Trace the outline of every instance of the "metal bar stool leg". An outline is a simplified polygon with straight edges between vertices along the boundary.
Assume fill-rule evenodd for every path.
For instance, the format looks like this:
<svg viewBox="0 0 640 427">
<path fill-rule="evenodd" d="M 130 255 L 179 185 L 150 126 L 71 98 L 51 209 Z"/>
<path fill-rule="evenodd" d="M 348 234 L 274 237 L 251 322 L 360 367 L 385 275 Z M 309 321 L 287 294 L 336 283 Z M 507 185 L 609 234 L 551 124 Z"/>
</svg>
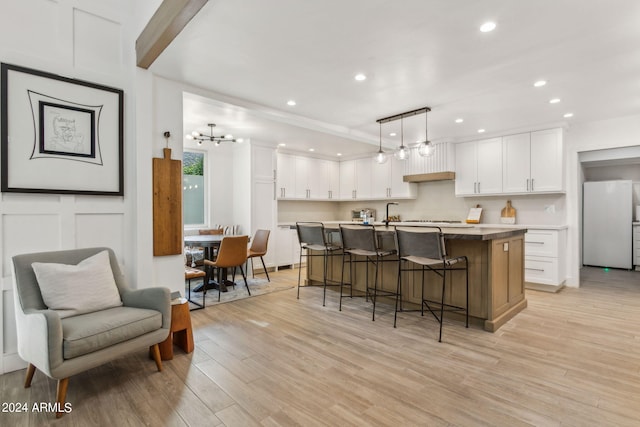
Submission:
<svg viewBox="0 0 640 427">
<path fill-rule="evenodd" d="M 301 248 L 300 254 L 299 257 L 299 269 L 297 289 L 297 299 L 299 299 L 300 284 L 301 280 L 301 276 L 302 258 L 304 249 Z"/>
</svg>

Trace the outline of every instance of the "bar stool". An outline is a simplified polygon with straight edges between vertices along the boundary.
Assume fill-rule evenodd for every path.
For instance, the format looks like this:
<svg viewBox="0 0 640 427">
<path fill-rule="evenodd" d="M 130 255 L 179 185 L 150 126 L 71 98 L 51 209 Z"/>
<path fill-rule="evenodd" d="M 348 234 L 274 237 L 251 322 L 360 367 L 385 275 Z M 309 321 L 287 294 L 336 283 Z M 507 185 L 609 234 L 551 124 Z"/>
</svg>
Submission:
<svg viewBox="0 0 640 427">
<path fill-rule="evenodd" d="M 399 263 L 398 268 L 398 285 L 396 299 L 396 311 L 394 317 L 394 327 L 396 327 L 397 313 L 402 310 L 402 272 L 411 271 L 422 271 L 421 292 L 421 315 L 424 315 L 425 306 L 439 323 L 439 342 L 441 342 L 444 311 L 465 311 L 465 325 L 468 329 L 469 318 L 468 309 L 469 304 L 468 275 L 468 258 L 464 256 L 449 258 L 446 253 L 444 241 L 444 236 L 440 227 L 432 226 L 424 227 L 409 227 L 395 228 L 396 243 L 398 252 Z M 445 303 L 447 272 L 464 269 L 466 277 L 466 308 Z M 442 292 L 440 301 L 427 300 L 424 295 L 425 275 L 426 270 L 433 272 L 442 278 Z M 430 304 L 435 304 L 439 306 L 439 316 L 435 311 Z M 451 268 L 452 266 L 464 261 L 464 267 Z M 420 268 L 414 268 L 415 264 Z"/>
<path fill-rule="evenodd" d="M 301 280 L 302 257 L 306 255 L 307 265 L 309 262 L 309 257 L 318 256 L 324 256 L 323 284 L 323 306 L 325 306 L 326 296 L 326 290 L 327 286 L 338 286 L 338 283 L 332 284 L 327 284 L 327 274 L 329 257 L 334 255 L 341 249 L 340 245 L 328 240 L 323 223 L 319 222 L 296 222 L 296 226 L 300 247 L 299 270 L 297 290 L 297 299 L 299 299 L 300 284 Z M 322 254 L 310 254 L 309 251 L 313 251 L 322 252 Z"/>
<path fill-rule="evenodd" d="M 341 311 L 342 300 L 343 296 L 343 288 L 345 285 L 350 287 L 350 297 L 353 297 L 353 263 L 364 262 L 366 275 L 365 280 L 365 298 L 367 301 L 371 290 L 373 291 L 372 301 L 373 303 L 372 316 L 372 320 L 375 321 L 375 311 L 378 292 L 382 296 L 396 296 L 395 292 L 378 289 L 379 273 L 378 275 L 379 265 L 384 262 L 383 258 L 395 253 L 396 249 L 382 249 L 378 243 L 375 228 L 371 225 L 345 225 L 341 224 L 340 229 L 343 246 L 343 258 L 340 291 L 340 299 L 339 310 Z M 344 283 L 344 267 L 347 255 L 350 269 L 350 279 L 349 283 Z M 369 264 L 371 263 L 375 266 L 375 271 L 373 289 L 369 283 Z M 362 260 L 352 260 L 357 255 L 365 258 Z"/>
</svg>

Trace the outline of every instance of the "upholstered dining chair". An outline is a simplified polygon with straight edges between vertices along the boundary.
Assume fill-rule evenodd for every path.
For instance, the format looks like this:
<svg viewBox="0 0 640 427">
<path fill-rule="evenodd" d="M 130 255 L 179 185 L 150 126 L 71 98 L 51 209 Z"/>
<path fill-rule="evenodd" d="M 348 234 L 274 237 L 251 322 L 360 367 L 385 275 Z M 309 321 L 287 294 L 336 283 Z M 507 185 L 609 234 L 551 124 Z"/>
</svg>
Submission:
<svg viewBox="0 0 640 427">
<path fill-rule="evenodd" d="M 225 236 L 222 240 L 219 248 L 217 257 L 214 261 L 205 259 L 205 266 L 208 272 L 204 282 L 207 283 L 209 279 L 213 274 L 214 269 L 217 269 L 219 273 L 218 290 L 218 301 L 220 301 L 223 282 L 226 278 L 227 269 L 232 269 L 239 268 L 243 277 L 248 294 L 251 296 L 243 266 L 247 260 L 247 255 L 248 235 L 241 236 Z"/>
<path fill-rule="evenodd" d="M 13 277 L 18 346 L 18 353 L 28 364 L 24 388 L 30 387 L 36 368 L 46 375 L 58 381 L 57 388 L 58 418 L 64 415 L 66 393 L 70 377 L 142 348 L 149 347 L 159 372 L 163 369 L 158 344 L 164 341 L 169 334 L 171 318 L 170 293 L 168 288 L 156 287 L 132 290 L 126 283 L 113 250 L 106 248 L 86 248 L 69 250 L 18 255 L 13 257 Z"/>
<path fill-rule="evenodd" d="M 256 230 L 256 232 L 252 241 L 251 245 L 248 250 L 247 257 L 251 260 L 252 276 L 255 278 L 253 258 L 260 257 L 263 267 L 265 273 L 268 281 L 270 282 L 270 280 L 263 257 L 266 255 L 268 246 L 268 241 L 270 234 L 270 230 L 262 229 Z"/>
</svg>

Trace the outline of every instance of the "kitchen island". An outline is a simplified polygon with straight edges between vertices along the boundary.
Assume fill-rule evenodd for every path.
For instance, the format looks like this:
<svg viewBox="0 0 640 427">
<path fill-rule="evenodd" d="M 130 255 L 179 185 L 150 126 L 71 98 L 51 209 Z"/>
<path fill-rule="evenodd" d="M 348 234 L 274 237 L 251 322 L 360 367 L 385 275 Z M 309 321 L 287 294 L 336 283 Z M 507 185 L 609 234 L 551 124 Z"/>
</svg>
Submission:
<svg viewBox="0 0 640 427">
<path fill-rule="evenodd" d="M 527 228 L 500 228 L 462 225 L 452 226 L 441 226 L 445 238 L 447 254 L 452 257 L 467 256 L 469 261 L 469 315 L 473 323 L 481 323 L 485 330 L 494 332 L 527 306 L 524 288 L 524 236 Z M 464 271 L 453 271 L 448 277 L 446 303 L 458 306 L 465 306 L 465 280 Z M 418 308 L 421 300 L 421 272 L 409 273 L 403 279 L 403 300 L 407 309 L 412 305 Z M 391 262 L 381 262 L 379 288 L 388 291 L 395 292 L 397 288 L 397 256 L 393 255 L 385 258 Z M 310 257 L 307 270 L 307 281 L 313 284 L 322 283 L 324 263 L 323 257 Z M 394 223 L 390 226 L 380 225 L 375 226 L 382 248 L 394 248 L 393 225 L 402 226 L 417 224 Z M 440 296 L 440 278 L 433 273 L 428 272 L 425 277 L 425 299 L 438 300 Z M 337 282 L 341 280 L 342 266 L 342 256 L 329 257 L 328 279 Z M 366 272 L 364 263 L 356 263 L 354 267 L 354 291 L 364 292 Z M 334 222 L 326 222 L 325 228 L 332 239 L 339 238 L 339 225 Z M 346 281 L 349 277 L 349 266 L 346 262 L 344 275 Z M 393 299 L 386 297 L 386 302 L 393 305 Z M 450 317 L 456 313 L 449 313 Z"/>
</svg>

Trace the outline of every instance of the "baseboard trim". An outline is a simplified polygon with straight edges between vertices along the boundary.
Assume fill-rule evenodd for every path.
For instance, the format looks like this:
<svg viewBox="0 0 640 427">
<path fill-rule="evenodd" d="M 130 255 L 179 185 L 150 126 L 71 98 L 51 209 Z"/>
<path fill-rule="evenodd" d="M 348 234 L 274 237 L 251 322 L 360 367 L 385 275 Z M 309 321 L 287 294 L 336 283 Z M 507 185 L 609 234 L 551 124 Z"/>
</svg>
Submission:
<svg viewBox="0 0 640 427">
<path fill-rule="evenodd" d="M 15 371 L 23 369 L 27 367 L 27 363 L 23 360 L 20 357 L 16 352 L 11 354 L 4 354 L 2 358 L 2 362 L 3 374 L 6 373 Z"/>
<path fill-rule="evenodd" d="M 559 292 L 561 289 L 565 287 L 564 281 L 562 284 L 556 285 L 541 284 L 537 283 L 525 282 L 525 289 L 544 292 L 555 293 Z"/>
</svg>

